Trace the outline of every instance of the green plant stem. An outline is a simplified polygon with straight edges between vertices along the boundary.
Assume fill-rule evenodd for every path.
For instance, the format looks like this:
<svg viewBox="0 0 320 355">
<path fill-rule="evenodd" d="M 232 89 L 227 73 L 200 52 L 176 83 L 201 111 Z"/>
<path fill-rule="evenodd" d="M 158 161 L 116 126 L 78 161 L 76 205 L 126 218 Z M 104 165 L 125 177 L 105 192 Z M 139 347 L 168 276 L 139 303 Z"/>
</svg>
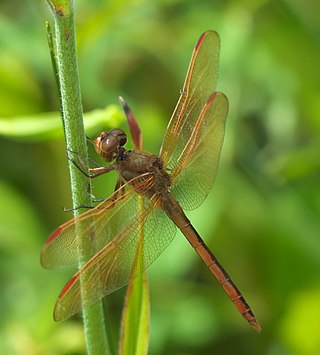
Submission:
<svg viewBox="0 0 320 355">
<path fill-rule="evenodd" d="M 60 86 L 62 111 L 64 122 L 66 144 L 69 150 L 79 153 L 81 157 L 87 157 L 87 149 L 83 121 L 83 113 L 80 90 L 76 50 L 74 14 L 72 1 L 62 0 L 47 0 L 50 7 L 53 13 L 55 22 L 55 45 L 58 73 Z M 92 306 L 87 306 L 83 307 L 83 319 L 87 350 L 89 355 L 106 354 L 109 352 L 105 329 L 102 300 Z M 90 194 L 91 189 L 89 179 L 79 172 L 69 160 L 69 165 L 71 181 L 71 189 L 74 208 L 86 205 L 91 205 Z M 80 240 L 79 255 L 79 266 L 83 265 L 91 256 L 91 248 Z M 82 299 L 86 299 L 86 289 L 82 286 Z M 74 215 L 79 215 L 79 210 L 75 208 Z M 81 285 L 85 285 L 85 280 L 82 280 Z"/>
</svg>

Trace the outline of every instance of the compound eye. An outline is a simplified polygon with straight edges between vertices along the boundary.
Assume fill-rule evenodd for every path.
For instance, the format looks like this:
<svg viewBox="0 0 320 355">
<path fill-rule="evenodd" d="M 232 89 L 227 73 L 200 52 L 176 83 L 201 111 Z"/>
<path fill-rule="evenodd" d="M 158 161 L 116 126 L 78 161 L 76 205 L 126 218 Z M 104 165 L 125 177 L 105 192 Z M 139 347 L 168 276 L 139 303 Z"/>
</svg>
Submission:
<svg viewBox="0 0 320 355">
<path fill-rule="evenodd" d="M 126 134 L 122 134 L 124 135 L 118 136 L 120 146 L 124 146 L 126 143 L 127 142 L 127 138 Z"/>
<path fill-rule="evenodd" d="M 116 152 L 118 144 L 117 138 L 113 135 L 110 134 L 110 132 L 102 139 L 101 140 L 101 150 L 105 153 L 112 153 Z"/>
<path fill-rule="evenodd" d="M 109 133 L 109 134 L 115 136 L 117 140 L 119 145 L 122 146 L 124 146 L 125 145 L 127 141 L 127 137 L 124 131 L 120 129 L 116 128 L 117 129 L 112 129 Z"/>
</svg>

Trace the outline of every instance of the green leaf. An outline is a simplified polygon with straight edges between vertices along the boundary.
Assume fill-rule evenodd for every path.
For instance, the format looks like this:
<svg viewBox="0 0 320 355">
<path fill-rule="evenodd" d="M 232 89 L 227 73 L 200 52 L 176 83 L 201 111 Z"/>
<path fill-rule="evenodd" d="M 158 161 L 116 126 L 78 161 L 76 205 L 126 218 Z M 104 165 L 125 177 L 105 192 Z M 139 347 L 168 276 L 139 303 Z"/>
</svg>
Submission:
<svg viewBox="0 0 320 355">
<path fill-rule="evenodd" d="M 63 136 L 63 128 L 61 118 L 61 114 L 58 112 L 51 112 L 47 113 L 43 113 L 30 116 L 21 116 L 13 118 L 4 118 L 0 119 L 0 135 L 15 139 L 22 141 L 40 141 L 57 139 L 61 139 Z M 84 114 L 84 123 L 87 134 L 94 132 L 97 128 L 101 129 L 101 128 L 105 129 L 117 127 L 123 122 L 124 118 L 123 114 L 119 107 L 115 105 L 110 105 L 103 109 L 97 109 Z"/>
<path fill-rule="evenodd" d="M 142 275 L 138 277 L 132 277 L 128 286 L 125 303 L 123 310 L 121 329 L 120 345 L 119 354 L 124 355 L 142 355 L 148 353 L 149 339 L 150 311 L 149 288 L 148 289 L 147 273 L 141 271 L 144 269 L 143 244 L 143 226 L 141 226 L 140 235 L 140 241 L 136 256 L 136 261 L 131 275 L 140 274 Z"/>
<path fill-rule="evenodd" d="M 147 278 L 147 274 L 145 271 L 141 276 L 133 279 L 130 283 L 127 291 L 126 300 L 123 311 L 121 328 L 120 349 L 119 354 L 124 355 L 142 355 L 148 353 L 149 339 L 150 308 L 148 283 Z"/>
</svg>

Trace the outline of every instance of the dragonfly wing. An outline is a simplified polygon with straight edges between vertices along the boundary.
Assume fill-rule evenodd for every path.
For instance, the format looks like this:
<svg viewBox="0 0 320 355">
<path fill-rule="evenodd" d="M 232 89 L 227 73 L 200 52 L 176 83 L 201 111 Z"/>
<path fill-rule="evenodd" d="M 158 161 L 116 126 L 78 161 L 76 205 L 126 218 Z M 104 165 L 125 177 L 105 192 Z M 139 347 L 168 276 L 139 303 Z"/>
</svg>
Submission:
<svg viewBox="0 0 320 355">
<path fill-rule="evenodd" d="M 216 175 L 224 132 L 224 126 L 228 108 L 228 101 L 222 93 L 214 93 L 216 86 L 218 74 L 218 65 L 220 45 L 219 35 L 213 31 L 207 31 L 200 38 L 194 49 L 181 95 L 170 121 L 159 153 L 167 169 L 171 171 L 176 198 L 184 209 L 194 209 L 202 203 L 212 186 Z"/>
<path fill-rule="evenodd" d="M 200 38 L 193 52 L 181 94 L 175 109 L 168 125 L 166 131 L 162 144 L 160 152 L 161 157 L 168 168 L 174 167 L 176 161 L 182 151 L 184 146 L 179 141 L 186 143 L 189 138 L 196 120 L 209 97 L 216 87 L 218 68 L 218 61 L 220 45 L 219 35 L 213 31 L 206 31 Z"/>
<path fill-rule="evenodd" d="M 173 223 L 157 205 L 157 201 L 148 200 L 143 197 L 137 195 L 133 200 L 140 212 L 133 217 L 119 232 L 110 243 L 103 248 L 94 256 L 75 274 L 62 291 L 56 303 L 54 314 L 55 320 L 64 320 L 81 310 L 82 305 L 89 305 L 94 303 L 103 297 L 126 285 L 129 281 L 131 277 L 135 277 L 142 273 L 163 251 L 167 247 L 174 237 L 176 229 Z M 142 248 L 143 262 L 139 268 L 135 268 L 138 247 L 142 241 Z M 82 301 L 80 284 L 85 288 L 86 296 Z"/>
<path fill-rule="evenodd" d="M 94 208 L 65 223 L 49 236 L 42 250 L 41 257 L 41 264 L 47 268 L 54 268 L 64 266 L 79 264 L 79 248 L 86 248 L 86 255 L 91 248 L 91 256 L 108 244 L 122 229 L 131 219 L 134 219 L 139 210 L 136 201 L 136 193 L 132 188 L 129 183 L 123 185 L 108 198 Z M 147 177 L 145 181 L 147 184 Z"/>
<path fill-rule="evenodd" d="M 213 186 L 217 173 L 224 135 L 225 129 L 225 125 L 228 109 L 228 101 L 225 95 L 221 93 L 214 93 L 209 97 L 200 114 L 189 139 L 186 144 L 184 149 L 177 160 L 172 172 L 173 186 L 172 190 L 176 198 L 184 209 L 189 210 L 196 208 L 202 203 Z"/>
</svg>

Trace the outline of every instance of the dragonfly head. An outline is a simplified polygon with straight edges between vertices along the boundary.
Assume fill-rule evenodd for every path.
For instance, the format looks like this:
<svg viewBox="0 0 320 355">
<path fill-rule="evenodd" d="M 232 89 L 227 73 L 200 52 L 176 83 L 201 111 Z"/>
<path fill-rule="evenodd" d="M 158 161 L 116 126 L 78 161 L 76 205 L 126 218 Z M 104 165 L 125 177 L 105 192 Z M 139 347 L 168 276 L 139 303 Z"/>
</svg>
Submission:
<svg viewBox="0 0 320 355">
<path fill-rule="evenodd" d="M 111 130 L 108 132 L 101 132 L 94 142 L 96 151 L 105 161 L 111 162 L 115 158 L 119 148 L 125 145 L 127 141 L 127 137 L 124 131 L 120 129 L 116 128 Z"/>
</svg>

